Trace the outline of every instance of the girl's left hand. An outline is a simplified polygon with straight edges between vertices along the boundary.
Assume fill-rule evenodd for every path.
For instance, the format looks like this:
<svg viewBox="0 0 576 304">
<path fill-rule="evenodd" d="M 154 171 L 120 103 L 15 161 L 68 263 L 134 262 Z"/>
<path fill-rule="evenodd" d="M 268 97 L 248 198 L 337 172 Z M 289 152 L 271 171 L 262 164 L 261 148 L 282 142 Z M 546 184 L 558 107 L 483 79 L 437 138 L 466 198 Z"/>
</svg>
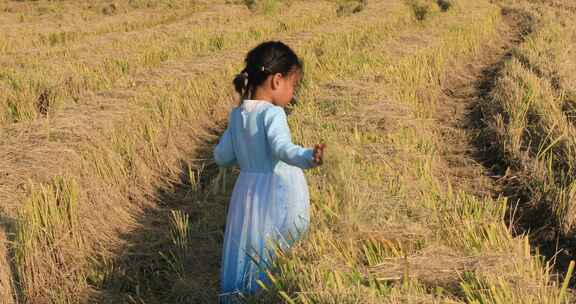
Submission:
<svg viewBox="0 0 576 304">
<path fill-rule="evenodd" d="M 314 148 L 314 160 L 317 166 L 318 165 L 322 165 L 323 159 L 323 155 L 325 147 L 326 149 L 326 144 L 316 144 Z"/>
</svg>

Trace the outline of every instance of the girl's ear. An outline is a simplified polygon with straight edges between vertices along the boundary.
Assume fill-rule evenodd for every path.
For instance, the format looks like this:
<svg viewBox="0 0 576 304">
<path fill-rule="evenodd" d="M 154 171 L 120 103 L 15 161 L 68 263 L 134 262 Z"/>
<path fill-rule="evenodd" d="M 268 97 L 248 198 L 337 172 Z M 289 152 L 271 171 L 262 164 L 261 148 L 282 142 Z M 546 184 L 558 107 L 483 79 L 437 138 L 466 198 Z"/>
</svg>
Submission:
<svg viewBox="0 0 576 304">
<path fill-rule="evenodd" d="M 275 90 L 280 86 L 282 79 L 283 75 L 281 73 L 277 73 L 272 76 L 271 83 L 272 89 Z"/>
</svg>

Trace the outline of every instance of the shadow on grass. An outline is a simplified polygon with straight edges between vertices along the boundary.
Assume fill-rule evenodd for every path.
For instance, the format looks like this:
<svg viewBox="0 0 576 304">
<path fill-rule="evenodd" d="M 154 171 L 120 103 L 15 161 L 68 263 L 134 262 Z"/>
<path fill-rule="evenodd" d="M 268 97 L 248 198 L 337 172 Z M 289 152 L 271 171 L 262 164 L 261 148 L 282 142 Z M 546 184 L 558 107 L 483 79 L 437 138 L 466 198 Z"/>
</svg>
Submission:
<svg viewBox="0 0 576 304">
<path fill-rule="evenodd" d="M 222 175 L 216 164 L 211 161 L 214 141 L 199 142 L 197 149 L 192 153 L 196 160 L 180 160 L 180 178 L 168 187 L 157 190 L 155 207 L 147 209 L 138 222 L 140 227 L 122 238 L 128 243 L 121 255 L 110 264 L 102 267 L 108 271 L 104 275 L 104 281 L 98 284 L 103 289 L 87 301 L 91 303 L 217 303 L 221 254 L 229 195 L 237 173 Z M 185 232 L 176 233 L 174 220 L 179 218 L 181 223 L 187 219 Z M 208 130 L 213 135 L 221 135 L 221 130 Z"/>
<path fill-rule="evenodd" d="M 3 298 L 7 295 L 0 295 L 0 301 L 4 300 L 4 301 L 11 297 L 11 301 L 6 303 L 24 303 L 24 299 L 18 287 L 20 285 L 18 276 L 17 267 L 15 263 L 15 256 L 14 249 L 9 245 L 15 242 L 16 220 L 3 214 L 0 214 L 0 229 L 4 231 L 6 239 L 5 248 L 5 257 L 0 257 L 0 264 L 5 262 L 9 265 L 0 265 L 0 267 L 8 267 L 7 272 L 5 269 L 0 275 L 6 275 L 9 282 L 4 286 L 0 286 L 0 292 L 2 288 L 11 288 L 11 291 L 5 291 L 13 293 L 6 298 Z"/>
</svg>

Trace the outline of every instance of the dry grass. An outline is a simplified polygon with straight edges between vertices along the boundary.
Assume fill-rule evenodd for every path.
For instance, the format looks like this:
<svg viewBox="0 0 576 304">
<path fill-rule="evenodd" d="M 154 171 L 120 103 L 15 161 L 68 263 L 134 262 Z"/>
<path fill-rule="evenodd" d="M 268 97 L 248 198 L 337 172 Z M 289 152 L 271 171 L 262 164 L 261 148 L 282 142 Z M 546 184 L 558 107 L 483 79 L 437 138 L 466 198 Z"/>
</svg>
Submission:
<svg viewBox="0 0 576 304">
<path fill-rule="evenodd" d="M 302 7 L 298 7 L 288 12 L 302 15 L 299 19 L 280 14 L 288 22 L 279 22 L 265 16 L 251 16 L 240 7 L 215 5 L 212 9 L 195 14 L 191 13 L 165 26 L 161 24 L 148 29 L 127 33 L 117 32 L 97 36 L 91 41 L 82 41 L 78 44 L 72 44 L 56 50 L 49 48 L 36 52 L 10 56 L 5 58 L 4 63 L 5 68 L 2 74 L 4 90 L 0 93 L 0 124 L 32 120 L 55 115 L 58 109 L 67 104 L 81 103 L 90 92 L 120 87 L 132 87 L 136 84 L 133 75 L 147 73 L 152 68 L 157 68 L 168 61 L 181 59 L 193 56 L 197 62 L 213 57 L 215 53 L 225 53 L 270 36 L 278 32 L 290 33 L 301 30 L 303 26 L 309 26 L 320 23 L 335 16 L 335 12 L 325 3 L 312 3 Z M 46 109 L 42 115 L 42 99 L 46 99 Z M 53 61 L 55 56 L 63 58 L 57 62 Z M 307 8 L 311 9 L 311 14 L 303 11 Z"/>
<path fill-rule="evenodd" d="M 458 23 L 458 19 L 447 21 L 446 26 L 437 26 L 419 35 L 439 35 L 430 39 L 431 45 L 419 45 L 420 50 L 379 65 L 367 64 L 368 70 L 360 70 L 365 86 L 356 96 L 352 85 L 345 85 L 341 96 L 326 100 L 337 108 L 335 117 L 321 110 L 317 101 L 323 100 L 323 86 L 305 99 L 314 101 L 305 105 L 295 126 L 306 138 L 321 138 L 329 143 L 336 157 L 328 160 L 325 167 L 311 174 L 315 224 L 309 239 L 280 263 L 281 270 L 275 292 L 287 302 L 304 303 L 397 303 L 409 301 L 420 303 L 553 303 L 567 301 L 554 287 L 542 262 L 531 256 L 526 238 L 513 239 L 504 223 L 506 201 L 494 202 L 487 198 L 480 199 L 465 193 L 455 193 L 440 180 L 444 169 L 438 155 L 443 139 L 434 132 L 435 108 L 444 106 L 436 103 L 447 65 L 480 54 L 480 45 L 494 38 L 496 28 L 501 21 L 492 13 L 477 6 L 475 10 L 486 14 L 478 22 L 444 34 L 441 29 L 450 28 L 450 22 Z M 411 112 L 398 121 L 395 129 L 382 134 L 374 123 L 359 125 L 356 119 L 346 120 L 346 113 L 365 115 L 357 104 L 358 100 L 383 100 Z M 306 116 L 321 117 L 315 128 L 309 128 L 312 120 Z M 357 84 L 348 69 L 346 82 Z M 373 61 L 386 60 L 386 51 L 382 50 L 382 59 L 371 57 Z M 381 117 L 384 121 L 391 120 L 384 111 Z M 503 253 L 509 263 L 501 263 Z M 466 43 L 453 43 L 454 39 Z"/>
<path fill-rule="evenodd" d="M 234 66 L 227 66 L 221 58 L 213 58 L 214 63 L 218 62 L 218 69 L 214 70 L 214 65 L 204 64 L 189 67 L 197 76 L 191 80 L 179 73 L 173 73 L 173 68 L 169 66 L 159 71 L 153 80 L 129 91 L 119 90 L 100 93 L 103 97 L 81 108 L 81 113 L 74 108 L 46 122 L 38 121 L 35 126 L 40 126 L 32 134 L 19 133 L 19 126 L 5 129 L 11 136 L 2 138 L 7 158 L 3 158 L 3 168 L 14 168 L 18 160 L 11 155 L 26 158 L 31 165 L 9 174 L 8 180 L 12 180 L 2 193 L 3 201 L 15 203 L 2 206 L 10 212 L 16 209 L 22 192 L 11 190 L 23 176 L 36 176 L 36 180 L 49 182 L 46 178 L 59 171 L 53 171 L 65 157 L 69 165 L 63 169 L 70 173 L 81 172 L 84 177 L 80 182 L 89 200 L 112 212 L 109 217 L 104 214 L 92 218 L 86 231 L 90 244 L 108 244 L 112 241 L 117 242 L 117 229 L 129 230 L 133 227 L 134 219 L 147 205 L 146 195 L 154 196 L 152 184 L 157 184 L 160 177 L 157 172 L 165 172 L 175 177 L 179 169 L 178 158 L 197 146 L 189 144 L 207 137 L 203 130 L 216 128 L 210 118 L 220 122 L 231 99 L 231 91 L 216 89 L 226 86 L 240 59 L 241 53 L 237 52 Z M 301 12 L 308 6 L 302 5 L 289 12 L 300 17 L 287 23 L 288 31 L 311 26 L 310 19 L 302 18 Z M 88 256 L 100 256 L 97 260 L 106 259 L 111 246 L 107 245 L 106 250 L 98 250 L 90 246 Z M 335 10 L 325 13 L 325 6 L 312 4 L 307 7 L 316 9 L 306 11 L 313 17 L 319 13 L 335 14 Z M 126 98 L 127 94 L 133 94 L 133 101 L 124 99 L 124 105 L 113 105 L 114 100 L 104 100 L 113 96 Z M 58 151 L 60 159 L 49 157 L 54 151 Z M 130 114 L 134 119 L 127 120 L 123 113 Z M 84 205 L 82 213 L 88 212 L 88 205 Z M 396 21 L 392 18 L 389 22 L 391 28 Z M 94 284 L 100 284 L 98 278 L 93 278 Z M 259 39 L 271 39 L 267 35 Z M 38 147 L 38 138 L 43 143 Z M 292 24 L 301 26 L 293 29 Z M 21 143 L 14 147 L 13 142 Z M 55 160 L 51 165 L 49 159 Z"/>
<path fill-rule="evenodd" d="M 84 272 L 88 260 L 85 255 L 88 251 L 81 232 L 85 229 L 79 219 L 78 207 L 79 199 L 78 187 L 74 180 L 57 177 L 50 185 L 40 185 L 40 189 L 30 189 L 31 195 L 21 208 L 21 219 L 16 228 L 13 252 L 18 274 L 17 280 L 23 294 L 38 302 L 65 302 L 70 294 L 76 294 L 86 287 L 86 278 Z M 57 289 L 50 288 L 58 285 Z"/>
<path fill-rule="evenodd" d="M 140 6 L 135 3 L 138 1 L 116 1 L 112 3 L 108 1 L 96 1 L 77 4 L 66 2 L 42 1 L 19 1 L 3 2 L 0 7 L 2 12 L 0 26 L 2 33 L 0 41 L 0 55 L 13 55 L 49 47 L 51 48 L 67 44 L 89 41 L 96 36 L 117 32 L 123 32 L 141 30 L 158 25 L 169 24 L 203 8 L 202 4 L 184 0 L 178 1 L 148 1 L 149 6 Z"/>
<path fill-rule="evenodd" d="M 229 84 L 247 47 L 266 39 L 282 39 L 293 45 L 306 61 L 306 77 L 290 122 L 296 139 L 305 144 L 325 140 L 330 148 L 325 167 L 309 171 L 313 225 L 307 239 L 281 258 L 273 284 L 255 303 L 568 303 L 567 293 L 550 275 L 548 265 L 532 253 L 526 236 L 514 237 L 504 222 L 507 200 L 479 197 L 455 186 L 442 151 L 448 140 L 441 135 L 442 91 L 447 85 L 447 73 L 482 55 L 486 45 L 502 43 L 499 29 L 504 25 L 498 6 L 487 1 L 461 1 L 442 14 L 440 3 L 429 1 L 431 13 L 420 19 L 410 2 L 371 1 L 359 12 L 338 16 L 338 2 L 294 2 L 288 9 L 254 14 L 239 5 L 205 6 L 202 11 L 165 26 L 173 31 L 195 17 L 208 19 L 207 30 L 159 34 L 153 25 L 142 27 L 142 41 L 131 41 L 130 34 L 112 33 L 127 44 L 90 36 L 34 51 L 40 56 L 35 63 L 24 56 L 3 62 L 12 69 L 22 63 L 23 73 L 13 70 L 6 75 L 23 83 L 18 92 L 13 84 L 2 83 L 12 95 L 21 92 L 22 99 L 9 105 L 28 123 L 5 123 L 0 140 L 0 207 L 2 217 L 17 224 L 1 228 L 14 236 L 8 254 L 13 261 L 12 283 L 20 301 L 31 303 L 120 303 L 214 303 L 222 228 L 233 175 L 216 169 L 210 159 L 210 149 L 235 98 Z M 72 81 L 66 90 L 47 91 L 45 84 L 71 72 Z M 42 96 L 42 104 L 65 103 L 59 111 L 47 110 L 47 119 L 40 119 L 33 102 Z M 82 45 L 94 41 L 94 61 L 84 65 L 83 56 L 91 52 Z M 245 14 L 252 17 L 239 23 L 223 20 Z M 62 59 L 62 69 L 49 59 L 52 55 Z M 0 292 L 8 284 L 0 270 Z M 12 297 L 2 295 L 1 300 L 10 303 Z M 151 48 L 141 47 L 141 42 L 152 43 Z M 172 46 L 164 54 L 159 46 Z M 30 76 L 39 71 L 39 82 Z M 184 39 L 194 34 L 193 43 Z M 66 65 L 80 67 L 67 71 Z"/>
<path fill-rule="evenodd" d="M 576 130 L 571 117 L 572 94 L 576 67 L 573 58 L 573 49 L 576 42 L 574 34 L 574 14 L 569 11 L 551 9 L 549 5 L 535 4 L 520 7 L 525 13 L 534 19 L 533 31 L 522 44 L 513 50 L 511 59 L 503 68 L 493 94 L 494 102 L 486 107 L 486 111 L 493 117 L 492 128 L 497 137 L 503 157 L 521 175 L 522 183 L 517 185 L 517 191 L 526 193 L 530 198 L 528 208 L 549 209 L 555 226 L 564 235 L 571 235 L 576 221 L 576 214 L 573 203 L 576 187 L 574 181 Z"/>
</svg>

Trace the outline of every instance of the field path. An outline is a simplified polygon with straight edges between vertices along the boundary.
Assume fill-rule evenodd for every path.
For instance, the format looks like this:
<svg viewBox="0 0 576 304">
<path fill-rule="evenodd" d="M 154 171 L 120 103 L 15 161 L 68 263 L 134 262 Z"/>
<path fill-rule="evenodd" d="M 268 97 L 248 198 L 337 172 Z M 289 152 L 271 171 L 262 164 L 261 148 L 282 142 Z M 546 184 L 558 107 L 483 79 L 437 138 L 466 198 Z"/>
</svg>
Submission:
<svg viewBox="0 0 576 304">
<path fill-rule="evenodd" d="M 507 222 L 514 236 L 525 234 L 529 235 L 533 253 L 542 255 L 553 264 L 555 270 L 553 276 L 558 275 L 562 278 L 566 273 L 569 263 L 574 257 L 561 248 L 574 248 L 574 241 L 558 237 L 553 241 L 541 239 L 542 230 L 550 230 L 551 215 L 540 209 L 522 207 L 530 201 L 529 195 L 518 185 L 524 182 L 505 161 L 492 129 L 487 125 L 493 118 L 488 116 L 494 113 L 493 109 L 487 109 L 495 103 L 490 101 L 495 84 L 505 63 L 511 59 L 513 48 L 521 44 L 532 31 L 530 17 L 517 11 L 502 9 L 506 27 L 501 29 L 503 38 L 499 43 L 487 48 L 481 58 L 469 63 L 465 69 L 456 71 L 450 77 L 443 89 L 443 103 L 444 111 L 439 112 L 437 119 L 444 126 L 443 135 L 447 144 L 443 156 L 448 166 L 446 178 L 454 188 L 470 192 L 480 197 L 489 197 L 493 199 L 507 198 L 508 202 Z M 574 279 L 570 285 L 574 287 Z"/>
<path fill-rule="evenodd" d="M 494 89 L 505 63 L 511 60 L 514 47 L 524 43 L 526 37 L 536 31 L 533 18 L 524 12 L 504 9 L 503 12 L 507 25 L 502 43 L 487 50 L 486 55 L 481 61 L 469 65 L 469 69 L 455 75 L 455 82 L 444 89 L 448 111 L 453 111 L 453 116 L 447 115 L 440 119 L 447 127 L 446 136 L 451 139 L 445 156 L 450 162 L 450 175 L 452 180 L 457 180 L 459 185 L 468 185 L 475 194 L 482 196 L 488 196 L 492 198 L 505 197 L 508 201 L 507 224 L 514 236 L 528 235 L 533 254 L 542 256 L 552 266 L 552 277 L 558 277 L 561 282 L 567 274 L 570 262 L 576 258 L 571 249 L 576 247 L 576 242 L 573 237 L 564 236 L 555 225 L 556 216 L 551 213 L 550 206 L 534 204 L 534 194 L 529 192 L 530 182 L 525 175 L 507 161 L 494 129 L 492 116 L 500 110 L 491 109 L 497 103 L 491 100 Z M 574 9 L 558 3 L 550 2 L 545 5 L 570 11 Z M 573 276 L 570 281 L 570 288 L 576 287 L 576 281 Z"/>
<path fill-rule="evenodd" d="M 505 27 L 500 29 L 500 39 L 497 43 L 486 48 L 480 56 L 463 67 L 456 68 L 448 77 L 444 85 L 440 110 L 437 118 L 440 125 L 444 126 L 443 136 L 447 145 L 443 155 L 447 163 L 449 171 L 446 177 L 453 184 L 455 188 L 470 191 L 478 196 L 487 196 L 495 198 L 501 195 L 503 190 L 499 181 L 500 168 L 496 168 L 498 156 L 491 151 L 491 146 L 485 133 L 485 118 L 482 109 L 482 104 L 491 97 L 491 92 L 495 81 L 502 66 L 510 56 L 512 49 L 522 41 L 527 32 L 527 26 L 520 16 L 514 12 L 503 10 L 504 22 Z"/>
</svg>

